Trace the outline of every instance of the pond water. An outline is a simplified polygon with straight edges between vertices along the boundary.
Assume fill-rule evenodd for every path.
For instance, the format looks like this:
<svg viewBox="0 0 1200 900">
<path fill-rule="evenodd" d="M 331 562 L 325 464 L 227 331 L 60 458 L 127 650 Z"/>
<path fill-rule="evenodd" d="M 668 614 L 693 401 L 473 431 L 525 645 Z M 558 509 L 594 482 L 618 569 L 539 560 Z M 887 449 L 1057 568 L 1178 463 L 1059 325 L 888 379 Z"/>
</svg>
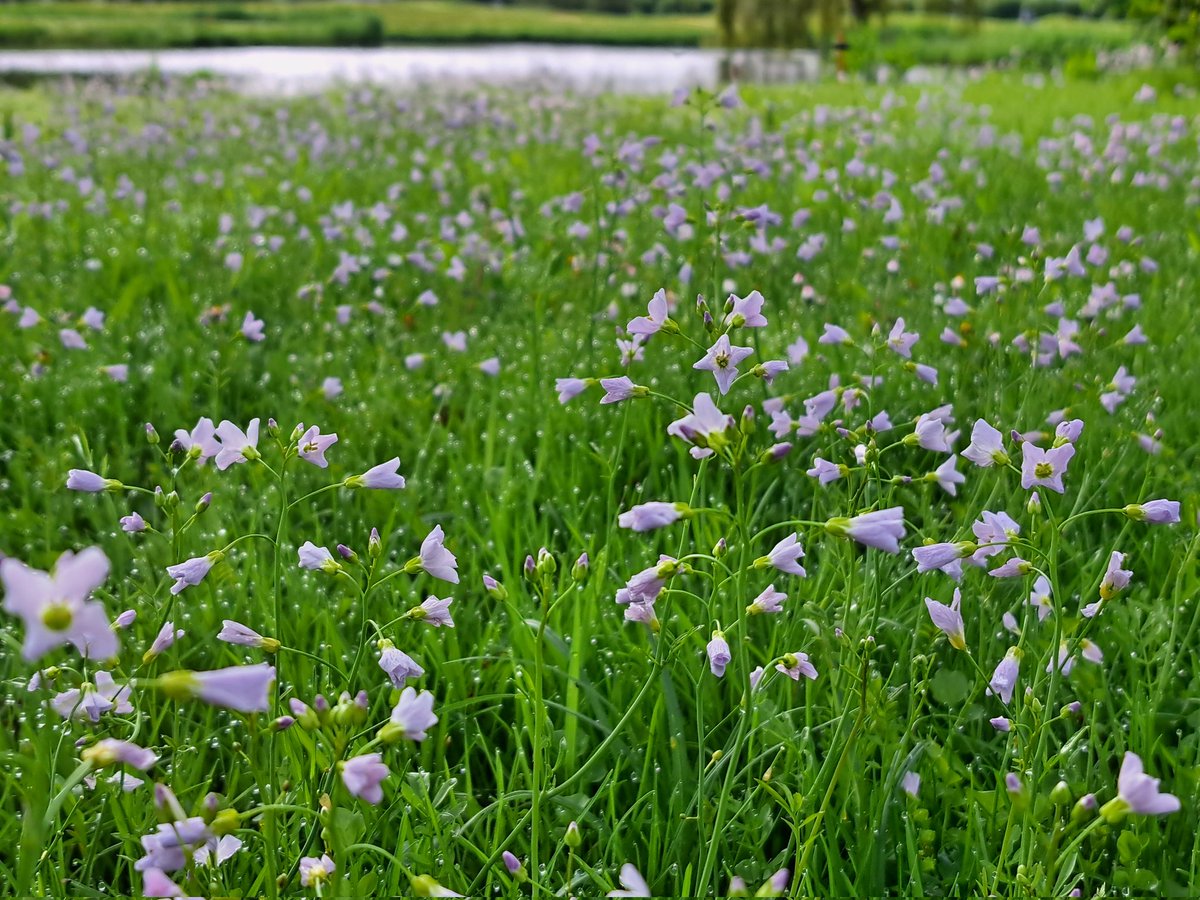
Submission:
<svg viewBox="0 0 1200 900">
<path fill-rule="evenodd" d="M 144 51 L 0 51 L 0 74 L 38 75 L 131 75 L 154 67 L 170 76 L 209 73 L 227 79 L 246 91 L 262 93 L 315 92 L 338 82 L 370 82 L 405 87 L 434 83 L 516 83 L 537 80 L 563 84 L 579 90 L 609 90 L 632 93 L 669 93 L 681 87 L 713 86 L 729 79 L 780 83 L 816 79 L 819 67 L 818 55 L 810 51 L 728 53 L 722 50 L 509 44 L 466 46 L 411 46 L 364 49 L 270 47 Z"/>
</svg>

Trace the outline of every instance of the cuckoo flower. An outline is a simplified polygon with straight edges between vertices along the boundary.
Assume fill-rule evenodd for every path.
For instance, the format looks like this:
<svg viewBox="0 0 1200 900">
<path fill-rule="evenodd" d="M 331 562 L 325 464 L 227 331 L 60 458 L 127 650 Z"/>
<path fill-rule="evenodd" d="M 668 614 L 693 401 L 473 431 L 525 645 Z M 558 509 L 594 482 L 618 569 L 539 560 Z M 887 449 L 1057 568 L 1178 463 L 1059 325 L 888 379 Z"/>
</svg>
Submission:
<svg viewBox="0 0 1200 900">
<path fill-rule="evenodd" d="M 818 676 L 817 671 L 810 661 L 808 655 L 802 652 L 784 654 L 780 663 L 775 666 L 776 670 L 797 682 L 801 675 L 811 680 L 815 680 Z"/>
<path fill-rule="evenodd" d="M 978 419 L 972 427 L 970 445 L 964 450 L 962 455 L 978 466 L 986 468 L 995 465 L 1004 466 L 1009 463 L 1010 458 L 1004 449 L 1002 436 L 1000 432 L 983 419 Z"/>
<path fill-rule="evenodd" d="M 1151 524 L 1176 524 L 1180 522 L 1180 502 L 1162 499 L 1157 499 L 1138 504 L 1131 504 L 1124 507 L 1124 511 L 1129 518 L 1135 521 Z"/>
<path fill-rule="evenodd" d="M 216 430 L 216 436 L 220 441 L 221 448 L 216 457 L 216 465 L 219 470 L 223 471 L 234 465 L 259 458 L 257 447 L 260 419 L 254 418 L 250 422 L 245 432 L 228 420 L 223 420 Z"/>
<path fill-rule="evenodd" d="M 729 645 L 720 629 L 713 631 L 712 638 L 708 644 L 706 650 L 712 674 L 718 678 L 723 676 L 727 666 L 731 660 L 731 654 Z"/>
<path fill-rule="evenodd" d="M 759 290 L 754 290 L 744 298 L 731 294 L 727 301 L 732 307 L 723 320 L 723 324 L 728 328 L 736 328 L 740 327 L 753 328 L 767 327 L 768 322 L 761 312 L 765 301 Z"/>
<path fill-rule="evenodd" d="M 960 591 L 956 588 L 953 595 L 952 603 L 948 606 L 930 598 L 926 597 L 924 601 L 933 624 L 946 635 L 952 647 L 959 650 L 966 650 L 966 643 L 963 618 L 960 611 L 961 599 Z"/>
<path fill-rule="evenodd" d="M 1068 443 L 1045 451 L 1026 441 L 1021 445 L 1023 457 L 1021 475 L 1021 483 L 1023 488 L 1045 487 L 1058 493 L 1064 493 L 1063 476 L 1066 472 L 1069 463 L 1075 453 L 1074 445 Z"/>
<path fill-rule="evenodd" d="M 803 548 L 799 542 L 797 533 L 794 532 L 777 543 L 767 555 L 756 559 L 753 565 L 757 569 L 772 567 L 782 572 L 806 578 L 806 570 L 797 561 L 805 556 Z"/>
<path fill-rule="evenodd" d="M 328 462 L 325 457 L 325 453 L 338 439 L 337 433 L 321 434 L 319 427 L 314 425 L 308 428 L 300 438 L 297 445 L 298 457 L 320 468 L 328 468 Z"/>
<path fill-rule="evenodd" d="M 380 753 L 370 753 L 346 760 L 339 765 L 343 782 L 350 794 L 375 806 L 383 801 L 381 782 L 389 776 L 390 772 L 387 766 L 383 764 Z"/>
<path fill-rule="evenodd" d="M 316 888 L 324 884 L 337 867 L 334 862 L 326 853 L 319 857 L 302 857 L 299 864 L 300 879 L 302 887 L 312 887 Z"/>
<path fill-rule="evenodd" d="M 398 474 L 400 461 L 397 456 L 385 462 L 377 465 L 362 474 L 347 477 L 343 483 L 345 487 L 387 490 L 396 490 L 403 489 L 406 483 L 404 477 Z"/>
<path fill-rule="evenodd" d="M 413 687 L 405 687 L 392 711 L 389 722 L 381 729 L 380 736 L 386 742 L 395 742 L 402 738 L 420 742 L 427 738 L 427 730 L 438 722 L 438 718 L 432 711 L 434 699 L 433 694 L 423 690 L 419 695 Z"/>
<path fill-rule="evenodd" d="M 831 535 L 850 538 L 864 545 L 892 553 L 899 553 L 899 539 L 905 536 L 903 507 L 892 507 L 871 512 L 850 518 L 839 517 L 831 519 L 826 523 L 826 531 Z"/>
<path fill-rule="evenodd" d="M 734 418 L 721 412 L 708 393 L 700 393 L 695 396 L 692 413 L 673 422 L 667 428 L 668 435 L 677 437 L 689 444 L 694 445 L 690 452 L 693 457 L 699 459 L 712 454 L 714 450 L 724 445 L 726 432 L 735 425 Z"/>
<path fill-rule="evenodd" d="M 786 594 L 776 591 L 773 584 L 763 590 L 746 608 L 747 614 L 752 615 L 768 613 L 778 613 L 782 611 L 782 604 L 787 598 Z"/>
<path fill-rule="evenodd" d="M 228 667 L 210 671 L 193 671 L 183 670 L 166 673 L 157 680 L 157 686 L 166 694 L 176 700 L 198 699 L 207 704 L 246 713 L 265 712 L 270 709 L 269 689 L 275 678 L 275 668 L 268 664 L 262 663 L 256 665 Z"/>
<path fill-rule="evenodd" d="M 618 517 L 619 527 L 631 529 L 636 532 L 645 532 L 672 524 L 690 512 L 687 504 L 655 501 L 636 505 Z"/>
<path fill-rule="evenodd" d="M 94 493 L 108 491 L 118 491 L 123 488 L 123 484 L 115 479 L 106 478 L 88 470 L 70 469 L 68 473 L 68 478 L 66 484 L 67 489 L 82 492 Z"/>
<path fill-rule="evenodd" d="M 190 433 L 182 428 L 175 431 L 175 441 L 201 464 L 220 453 L 222 446 L 216 438 L 216 431 L 212 420 L 206 417 L 201 417 Z"/>
<path fill-rule="evenodd" d="M 719 391 L 723 395 L 727 393 L 738 373 L 737 366 L 753 353 L 753 348 L 732 345 L 727 335 L 721 335 L 708 350 L 705 356 L 693 365 L 693 369 L 713 372 Z"/>
<path fill-rule="evenodd" d="M 997 694 L 1005 705 L 1010 704 L 1019 673 L 1021 651 L 1016 647 L 1011 647 L 996 668 L 989 683 L 988 694 Z"/>
<path fill-rule="evenodd" d="M 404 688 L 406 680 L 410 678 L 418 678 L 424 675 L 425 671 L 420 665 L 407 654 L 400 650 L 389 640 L 383 639 L 378 644 L 381 653 L 378 663 L 380 667 L 387 675 L 394 687 L 399 690 Z"/>
<path fill-rule="evenodd" d="M 621 867 L 619 879 L 622 889 L 609 891 L 606 897 L 613 898 L 648 898 L 652 896 L 649 886 L 637 868 L 632 863 L 626 863 Z"/>
<path fill-rule="evenodd" d="M 444 547 L 444 532 L 439 524 L 427 536 L 422 543 L 418 557 L 406 564 L 405 570 L 411 573 L 423 571 L 438 579 L 455 584 L 459 583 L 456 557 Z"/>
<path fill-rule="evenodd" d="M 181 563 L 168 567 L 166 571 L 170 577 L 177 580 L 170 590 L 171 594 L 178 594 L 188 587 L 200 584 L 215 564 L 223 560 L 225 555 L 223 551 L 213 551 L 203 556 L 191 558 Z"/>
<path fill-rule="evenodd" d="M 650 336 L 662 330 L 668 333 L 678 332 L 678 327 L 669 317 L 669 313 L 665 290 L 660 288 L 649 301 L 647 316 L 636 317 L 627 324 L 626 329 L 632 335 Z"/>
<path fill-rule="evenodd" d="M 1101 807 L 1101 815 L 1109 822 L 1114 824 L 1120 821 L 1129 813 L 1144 815 L 1160 815 L 1174 813 L 1182 807 L 1177 796 L 1159 791 L 1160 781 L 1145 774 L 1142 761 L 1136 753 L 1126 751 L 1118 778 L 1118 796 Z"/>
<path fill-rule="evenodd" d="M 88 598 L 108 578 L 110 562 L 100 548 L 92 547 L 77 554 L 67 551 L 61 555 L 50 573 L 33 569 L 12 557 L 0 561 L 0 582 L 5 587 L 4 610 L 22 619 L 25 627 L 22 655 L 26 662 L 35 661 L 62 644 L 71 643 L 85 658 L 106 659 L 117 655 L 119 643 L 102 604 Z"/>
</svg>

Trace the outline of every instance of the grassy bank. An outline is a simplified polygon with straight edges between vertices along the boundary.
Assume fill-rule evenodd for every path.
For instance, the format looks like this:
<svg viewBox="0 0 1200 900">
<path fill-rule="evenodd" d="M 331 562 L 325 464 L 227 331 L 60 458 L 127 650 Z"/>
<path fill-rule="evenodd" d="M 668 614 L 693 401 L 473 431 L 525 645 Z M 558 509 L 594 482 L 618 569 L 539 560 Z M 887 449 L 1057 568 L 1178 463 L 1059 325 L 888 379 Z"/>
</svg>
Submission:
<svg viewBox="0 0 1200 900">
<path fill-rule="evenodd" d="M 494 7 L 443 0 L 397 0 L 369 5 L 318 3 L 40 3 L 0 6 L 0 47 L 12 49 L 91 48 L 167 48 L 268 45 L 309 46 L 372 46 L 391 43 L 471 43 L 516 41 L 658 46 L 705 46 L 717 43 L 715 23 L 711 16 L 625 16 L 520 7 Z M 849 63 L 854 66 L 884 62 L 901 67 L 916 64 L 979 64 L 1016 57 L 1036 66 L 1054 64 L 1081 52 L 1125 46 L 1136 37 L 1129 24 L 1049 17 L 1030 25 L 1008 20 L 987 20 L 974 29 L 947 17 L 897 15 L 882 27 L 851 29 Z"/>
</svg>

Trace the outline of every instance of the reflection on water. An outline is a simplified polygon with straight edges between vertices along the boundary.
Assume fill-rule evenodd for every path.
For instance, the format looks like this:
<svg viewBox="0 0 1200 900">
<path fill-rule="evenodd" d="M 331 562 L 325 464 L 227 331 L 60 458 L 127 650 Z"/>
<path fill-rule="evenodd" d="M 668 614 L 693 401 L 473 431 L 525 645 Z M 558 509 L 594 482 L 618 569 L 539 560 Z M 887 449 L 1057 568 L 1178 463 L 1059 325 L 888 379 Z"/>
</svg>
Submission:
<svg viewBox="0 0 1200 900">
<path fill-rule="evenodd" d="M 580 90 L 610 90 L 632 93 L 666 93 L 698 85 L 710 88 L 728 79 L 780 83 L 816 79 L 819 66 L 817 55 L 810 51 L 773 52 L 696 49 L 537 45 L 508 45 L 401 47 L 370 49 L 276 47 L 146 51 L 0 51 L 0 73 L 48 75 L 130 75 L 154 68 L 170 76 L 208 73 L 228 79 L 246 91 L 266 93 L 314 92 L 336 82 L 367 82 L 404 86 L 432 83 L 507 83 L 548 80 Z"/>
</svg>

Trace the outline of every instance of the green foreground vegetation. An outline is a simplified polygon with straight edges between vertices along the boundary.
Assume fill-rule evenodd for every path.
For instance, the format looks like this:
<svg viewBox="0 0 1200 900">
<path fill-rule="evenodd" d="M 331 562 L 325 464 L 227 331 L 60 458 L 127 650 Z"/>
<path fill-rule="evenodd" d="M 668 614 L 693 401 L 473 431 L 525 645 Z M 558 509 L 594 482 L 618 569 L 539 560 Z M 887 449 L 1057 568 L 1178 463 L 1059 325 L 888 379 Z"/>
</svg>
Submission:
<svg viewBox="0 0 1200 900">
<path fill-rule="evenodd" d="M 314 2 L 192 3 L 188 2 L 92 3 L 67 2 L 0 4 L 0 48 L 163 48 L 266 45 L 363 46 L 411 43 L 552 42 L 693 47 L 716 45 L 717 35 L 713 15 L 616 15 L 521 6 L 504 7 L 444 0 L 390 0 L 374 4 Z M 976 27 L 952 17 L 898 14 L 879 25 L 848 27 L 851 65 L 884 62 L 901 65 L 932 63 L 970 64 L 1010 60 L 1041 66 L 1060 63 L 1074 55 L 1127 46 L 1139 35 L 1133 23 L 1048 16 L 1030 24 L 1009 20 L 984 20 Z"/>
<path fill-rule="evenodd" d="M 666 100 L 573 96 L 553 87 L 396 95 L 372 87 L 307 98 L 240 98 L 203 84 L 85 85 L 0 93 L 0 356 L 0 555 L 0 755 L 0 895 L 7 896 L 581 896 L 885 896 L 1186 896 L 1200 880 L 1200 570 L 1195 286 L 1200 280 L 1196 95 L 1164 73 L 1085 82 L 1012 74 L 889 89 L 850 82 Z"/>
</svg>

